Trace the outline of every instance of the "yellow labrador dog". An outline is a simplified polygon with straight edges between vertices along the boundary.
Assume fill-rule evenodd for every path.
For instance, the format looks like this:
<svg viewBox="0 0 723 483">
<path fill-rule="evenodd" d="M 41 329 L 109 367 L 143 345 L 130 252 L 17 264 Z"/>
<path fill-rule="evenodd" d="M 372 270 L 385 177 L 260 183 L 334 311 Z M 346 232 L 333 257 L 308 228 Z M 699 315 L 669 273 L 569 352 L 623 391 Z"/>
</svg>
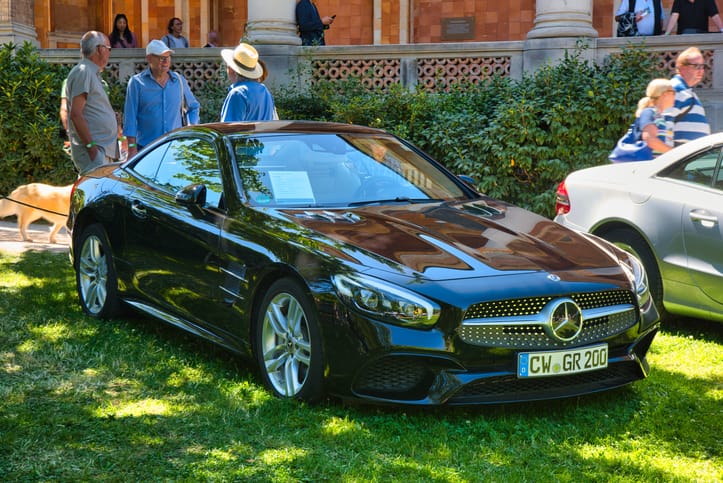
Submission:
<svg viewBox="0 0 723 483">
<path fill-rule="evenodd" d="M 56 243 L 56 235 L 65 223 L 69 212 L 71 185 L 59 187 L 40 183 L 33 183 L 22 185 L 15 189 L 7 198 L 0 199 L 0 218 L 16 215 L 18 226 L 22 239 L 27 242 L 32 242 L 27 233 L 27 229 L 30 223 L 39 219 L 43 218 L 53 223 L 49 239 L 49 243 Z M 12 199 L 21 203 L 16 203 Z"/>
</svg>

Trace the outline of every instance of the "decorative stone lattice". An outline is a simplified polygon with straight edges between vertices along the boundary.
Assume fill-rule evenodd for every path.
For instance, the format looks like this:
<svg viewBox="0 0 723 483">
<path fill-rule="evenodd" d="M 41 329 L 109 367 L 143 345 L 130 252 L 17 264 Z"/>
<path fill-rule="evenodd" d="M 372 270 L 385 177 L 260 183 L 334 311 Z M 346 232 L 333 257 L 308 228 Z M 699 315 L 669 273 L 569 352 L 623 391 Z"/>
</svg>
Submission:
<svg viewBox="0 0 723 483">
<path fill-rule="evenodd" d="M 417 73 L 418 85 L 429 91 L 444 90 L 456 84 L 464 82 L 476 83 L 494 76 L 506 77 L 510 75 L 510 57 L 471 57 L 469 58 L 439 58 L 419 59 L 417 63 Z M 401 63 L 399 59 L 374 59 L 370 60 L 317 60 L 312 62 L 312 82 L 342 80 L 353 78 L 359 78 L 364 86 L 371 88 L 379 88 L 384 89 L 394 84 L 401 82 L 400 75 Z"/>
<path fill-rule="evenodd" d="M 426 58 L 417 60 L 417 84 L 428 91 L 445 90 L 456 84 L 463 82 L 477 83 L 495 76 L 504 77 L 510 76 L 511 58 L 506 56 L 484 57 Z M 401 61 L 397 59 L 377 59 L 359 60 L 350 59 L 346 60 L 312 60 L 312 84 L 324 80 L 332 81 L 359 78 L 365 87 L 385 89 L 401 82 Z M 174 62 L 173 69 L 184 75 L 188 81 L 192 90 L 196 93 L 205 83 L 212 82 L 222 85 L 225 81 L 225 76 L 220 62 L 211 60 L 196 62 Z M 659 70 L 672 76 L 675 71 L 675 60 L 679 52 L 673 51 L 652 52 Z M 714 52 L 710 49 L 703 52 L 706 67 L 704 78 L 697 87 L 702 89 L 711 88 L 714 66 Z M 105 70 L 106 79 L 117 82 L 120 70 L 119 63 L 110 62 Z M 146 61 L 134 63 L 136 74 L 146 68 Z M 74 64 L 66 64 L 70 69 Z"/>
<path fill-rule="evenodd" d="M 469 58 L 441 58 L 419 59 L 417 66 L 417 72 L 418 84 L 427 90 L 446 90 L 454 85 L 466 82 L 474 84 L 492 77 L 509 77 L 510 71 L 511 57 L 471 57 Z"/>
<path fill-rule="evenodd" d="M 173 70 L 181 74 L 188 80 L 190 87 L 193 92 L 199 92 L 205 84 L 210 83 L 223 84 L 225 82 L 225 71 L 221 72 L 220 62 L 196 62 L 174 63 Z"/>
<path fill-rule="evenodd" d="M 399 59 L 372 59 L 368 60 L 318 60 L 312 61 L 312 83 L 317 83 L 322 80 L 345 80 L 351 78 L 359 78 L 365 87 L 372 88 L 385 89 L 401 82 Z"/>
</svg>

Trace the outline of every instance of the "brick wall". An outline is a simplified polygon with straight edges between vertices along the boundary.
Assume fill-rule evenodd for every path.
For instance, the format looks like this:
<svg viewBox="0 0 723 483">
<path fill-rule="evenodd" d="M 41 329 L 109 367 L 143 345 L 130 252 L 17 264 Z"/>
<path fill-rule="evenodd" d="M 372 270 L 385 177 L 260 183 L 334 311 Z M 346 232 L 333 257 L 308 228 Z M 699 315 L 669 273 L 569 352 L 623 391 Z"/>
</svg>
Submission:
<svg viewBox="0 0 723 483">
<path fill-rule="evenodd" d="M 461 41 L 492 41 L 523 40 L 534 25 L 536 0 L 509 0 L 502 2 L 495 0 L 406 0 L 409 8 L 411 43 L 442 43 L 442 21 L 471 16 L 474 35 L 472 39 Z M 92 29 L 110 32 L 113 16 L 119 12 L 126 13 L 133 31 L 139 35 L 140 44 L 144 45 L 152 38 L 159 38 L 166 33 L 167 21 L 175 15 L 175 4 L 181 0 L 152 0 L 147 19 L 141 19 L 141 0 L 36 0 L 34 10 L 35 26 L 42 47 L 48 47 L 48 32 L 57 31 L 83 32 Z M 337 18 L 326 34 L 327 44 L 332 45 L 369 45 L 374 41 L 373 16 L 374 0 L 316 0 L 321 16 L 336 14 Z M 219 31 L 223 45 L 235 45 L 243 35 L 247 16 L 247 0 L 218 0 L 218 25 L 208 24 Z M 381 0 L 382 20 L 379 32 L 382 44 L 395 44 L 400 42 L 400 0 Z M 601 37 L 613 37 L 613 12 L 622 0 L 593 0 L 593 25 Z M 211 12 L 200 12 L 201 0 L 189 0 L 189 18 L 184 18 L 184 32 L 189 38 L 192 47 L 199 47 L 206 43 L 200 32 L 200 19 Z M 0 0 L 0 20 L 9 15 L 14 19 L 32 18 L 32 2 Z M 663 0 L 666 17 L 674 0 Z M 143 22 L 147 25 L 149 38 L 141 37 Z"/>
</svg>

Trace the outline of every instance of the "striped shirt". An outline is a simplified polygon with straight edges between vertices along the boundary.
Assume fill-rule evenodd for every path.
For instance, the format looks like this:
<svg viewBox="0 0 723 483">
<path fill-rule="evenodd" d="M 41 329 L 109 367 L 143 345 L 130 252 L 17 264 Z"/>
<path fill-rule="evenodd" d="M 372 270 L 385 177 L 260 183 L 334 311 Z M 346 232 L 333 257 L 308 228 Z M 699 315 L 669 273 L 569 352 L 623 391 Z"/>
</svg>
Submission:
<svg viewBox="0 0 723 483">
<path fill-rule="evenodd" d="M 675 121 L 673 130 L 674 134 L 674 141 L 676 146 L 684 143 L 710 134 L 710 126 L 706 117 L 705 110 L 697 96 L 680 75 L 676 75 L 671 79 L 671 83 L 675 92 L 675 101 L 674 105 L 666 114 Z M 682 116 L 677 119 L 677 116 Z"/>
</svg>

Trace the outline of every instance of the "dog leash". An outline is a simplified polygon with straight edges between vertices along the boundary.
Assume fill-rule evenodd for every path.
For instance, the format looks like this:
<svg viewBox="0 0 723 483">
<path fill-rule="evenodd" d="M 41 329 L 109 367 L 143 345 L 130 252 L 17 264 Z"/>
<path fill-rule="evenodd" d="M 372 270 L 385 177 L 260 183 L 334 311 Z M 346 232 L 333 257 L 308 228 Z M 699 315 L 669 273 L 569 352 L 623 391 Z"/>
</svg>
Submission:
<svg viewBox="0 0 723 483">
<path fill-rule="evenodd" d="M 41 211 L 46 212 L 57 215 L 66 217 L 70 214 L 66 213 L 60 213 L 35 206 L 16 200 L 10 198 L 6 196 L 1 196 L 0 198 L 5 199 L 12 202 L 28 207 Z"/>
</svg>

